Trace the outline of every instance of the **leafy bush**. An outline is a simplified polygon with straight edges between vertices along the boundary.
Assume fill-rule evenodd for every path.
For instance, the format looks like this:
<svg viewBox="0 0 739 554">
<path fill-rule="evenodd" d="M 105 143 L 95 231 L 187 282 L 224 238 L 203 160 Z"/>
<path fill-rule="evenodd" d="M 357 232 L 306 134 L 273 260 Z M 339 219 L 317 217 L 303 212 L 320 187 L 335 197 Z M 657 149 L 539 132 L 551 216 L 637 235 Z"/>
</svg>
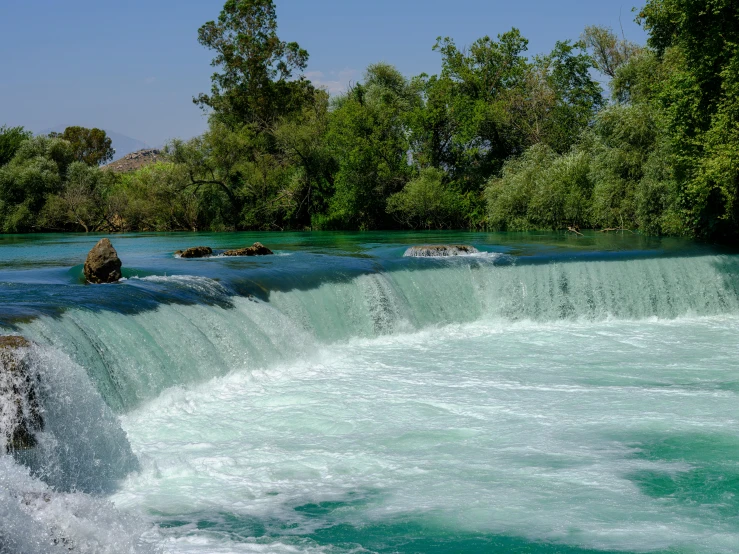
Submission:
<svg viewBox="0 0 739 554">
<path fill-rule="evenodd" d="M 387 203 L 387 211 L 405 226 L 415 229 L 443 229 L 458 226 L 461 216 L 460 195 L 444 184 L 445 173 L 437 168 L 428 168 L 421 171 L 420 175 L 406 184 L 402 191 L 390 196 Z"/>
<path fill-rule="evenodd" d="M 516 231 L 531 229 L 565 229 L 569 227 L 585 227 L 590 225 L 589 212 L 592 190 L 589 167 L 590 161 L 585 152 L 576 150 L 564 155 L 558 155 L 548 146 L 540 144 L 528 149 L 521 157 L 509 160 L 504 166 L 502 178 L 492 179 L 486 190 L 488 209 L 488 223 L 493 229 Z"/>
</svg>

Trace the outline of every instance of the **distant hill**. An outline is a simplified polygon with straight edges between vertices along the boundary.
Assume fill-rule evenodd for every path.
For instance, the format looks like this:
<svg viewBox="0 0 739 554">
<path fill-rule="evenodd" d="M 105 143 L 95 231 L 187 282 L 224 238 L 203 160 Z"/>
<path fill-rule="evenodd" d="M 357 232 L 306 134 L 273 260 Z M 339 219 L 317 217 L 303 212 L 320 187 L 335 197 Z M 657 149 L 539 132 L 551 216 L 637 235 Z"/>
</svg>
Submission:
<svg viewBox="0 0 739 554">
<path fill-rule="evenodd" d="M 114 159 L 120 159 L 133 152 L 151 148 L 148 144 L 140 140 L 133 138 L 127 136 L 108 129 L 103 129 L 112 141 L 112 146 L 115 150 L 115 154 Z M 70 125 L 59 125 L 43 130 L 39 134 L 47 134 L 51 132 L 62 132 Z"/>
<path fill-rule="evenodd" d="M 149 148 L 151 146 L 142 141 L 109 130 L 105 130 L 106 134 L 112 139 L 112 145 L 115 150 L 115 158 L 117 159 L 125 156 L 133 152 Z"/>
</svg>

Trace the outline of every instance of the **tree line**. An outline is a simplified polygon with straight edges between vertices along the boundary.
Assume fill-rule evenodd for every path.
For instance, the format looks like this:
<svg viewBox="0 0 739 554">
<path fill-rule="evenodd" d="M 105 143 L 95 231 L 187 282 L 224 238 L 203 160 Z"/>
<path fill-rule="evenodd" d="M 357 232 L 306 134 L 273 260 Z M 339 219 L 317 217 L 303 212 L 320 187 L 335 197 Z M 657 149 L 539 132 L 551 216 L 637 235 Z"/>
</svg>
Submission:
<svg viewBox="0 0 739 554">
<path fill-rule="evenodd" d="M 193 99 L 209 116 L 209 130 L 194 139 L 169 141 L 162 161 L 124 175 L 99 167 L 112 158 L 109 139 L 98 129 L 68 128 L 62 135 L 33 136 L 21 128 L 0 128 L 0 227 L 5 233 L 50 230 L 303 230 L 440 229 L 459 228 L 501 230 L 562 229 L 627 229 L 655 235 L 681 235 L 722 240 L 735 238 L 739 228 L 739 4 L 728 0 L 648 0 L 636 17 L 648 34 L 647 45 L 637 45 L 603 27 L 587 27 L 577 41 L 562 40 L 547 54 L 529 56 L 527 41 L 517 29 L 461 47 L 452 39 L 440 37 L 433 48 L 440 56 L 439 74 L 407 77 L 386 62 L 369 65 L 362 79 L 334 98 L 304 77 L 309 52 L 279 38 L 273 0 L 227 0 L 218 18 L 200 27 L 197 40 L 214 52 L 211 90 Z"/>
</svg>

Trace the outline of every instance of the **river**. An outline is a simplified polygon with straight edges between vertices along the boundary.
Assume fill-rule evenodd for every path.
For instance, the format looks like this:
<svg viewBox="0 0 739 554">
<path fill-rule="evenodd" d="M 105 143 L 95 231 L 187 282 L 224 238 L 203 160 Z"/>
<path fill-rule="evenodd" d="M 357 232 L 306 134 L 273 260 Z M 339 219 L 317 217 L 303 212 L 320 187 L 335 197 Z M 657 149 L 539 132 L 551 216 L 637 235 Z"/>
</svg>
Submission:
<svg viewBox="0 0 739 554">
<path fill-rule="evenodd" d="M 110 237 L 124 263 L 124 281 L 111 285 L 84 285 L 81 273 L 85 255 L 99 237 L 82 235 L 0 236 L 0 334 L 21 334 L 34 342 L 29 355 L 39 383 L 45 426 L 34 449 L 0 455 L 0 553 L 122 552 L 221 553 L 253 552 L 553 553 L 649 552 L 710 554 L 739 552 L 739 258 L 735 251 L 674 239 L 647 238 L 632 234 L 474 233 L 240 233 L 236 234 L 141 234 Z M 275 251 L 275 256 L 186 260 L 174 257 L 174 250 L 203 244 L 219 249 L 249 245 L 257 239 Z M 405 257 L 410 245 L 471 243 L 480 253 L 449 258 Z"/>
</svg>

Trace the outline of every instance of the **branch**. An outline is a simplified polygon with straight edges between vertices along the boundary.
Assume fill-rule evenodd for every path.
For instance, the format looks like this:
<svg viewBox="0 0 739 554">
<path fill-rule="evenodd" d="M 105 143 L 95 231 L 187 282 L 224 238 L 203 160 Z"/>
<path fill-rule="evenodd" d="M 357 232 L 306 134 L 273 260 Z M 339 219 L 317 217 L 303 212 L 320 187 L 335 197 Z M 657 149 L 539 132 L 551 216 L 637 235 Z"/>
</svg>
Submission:
<svg viewBox="0 0 739 554">
<path fill-rule="evenodd" d="M 191 176 L 191 185 L 195 185 L 198 186 L 212 184 L 220 186 L 234 204 L 236 204 L 236 198 L 233 192 L 224 182 L 217 180 L 193 180 Z"/>
</svg>

